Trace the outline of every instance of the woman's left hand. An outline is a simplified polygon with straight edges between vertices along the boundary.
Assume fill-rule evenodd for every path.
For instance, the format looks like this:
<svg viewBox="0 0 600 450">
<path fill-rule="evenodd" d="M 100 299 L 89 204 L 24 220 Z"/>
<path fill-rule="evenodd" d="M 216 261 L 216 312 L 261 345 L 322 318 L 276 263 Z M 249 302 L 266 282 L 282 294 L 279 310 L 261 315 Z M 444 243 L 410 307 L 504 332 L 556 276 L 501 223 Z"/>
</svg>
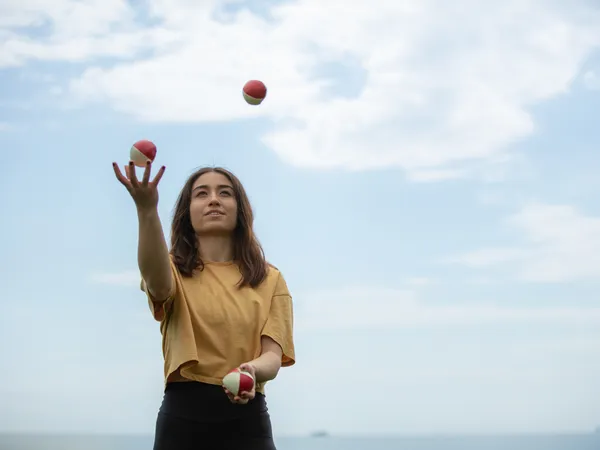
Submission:
<svg viewBox="0 0 600 450">
<path fill-rule="evenodd" d="M 240 392 L 238 396 L 235 396 L 223 386 L 225 392 L 232 403 L 241 404 L 246 404 L 255 397 L 255 390 L 256 380 L 251 391 L 248 392 L 244 391 Z M 245 363 L 239 366 L 239 370 L 245 371 L 251 374 L 255 381 L 256 379 L 256 370 L 253 364 Z"/>
</svg>

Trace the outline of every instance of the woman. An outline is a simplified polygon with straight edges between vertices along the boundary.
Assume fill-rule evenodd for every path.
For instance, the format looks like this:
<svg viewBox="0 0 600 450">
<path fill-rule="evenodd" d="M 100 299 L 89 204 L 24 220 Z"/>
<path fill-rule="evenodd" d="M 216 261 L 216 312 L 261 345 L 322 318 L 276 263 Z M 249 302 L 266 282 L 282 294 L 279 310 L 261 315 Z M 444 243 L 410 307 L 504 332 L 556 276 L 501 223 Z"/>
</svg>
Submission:
<svg viewBox="0 0 600 450">
<path fill-rule="evenodd" d="M 280 367 L 294 365 L 295 357 L 292 333 L 293 317 L 291 297 L 281 273 L 266 262 L 262 249 L 253 232 L 253 213 L 243 186 L 233 174 L 221 168 L 204 168 L 193 173 L 182 188 L 175 209 L 171 232 L 171 251 L 167 246 L 157 211 L 158 197 L 157 187 L 166 169 L 163 165 L 151 182 L 151 163 L 147 164 L 141 181 L 137 178 L 131 161 L 125 168 L 126 177 L 113 162 L 115 175 L 132 196 L 136 206 L 139 225 L 138 262 L 142 280 L 141 289 L 146 293 L 152 314 L 160 324 L 164 362 L 165 390 L 156 425 L 154 450 L 215 450 L 241 448 L 248 450 L 275 450 L 264 393 L 265 382 L 276 378 Z M 238 367 L 251 373 L 256 381 L 254 390 L 234 396 L 221 385 L 225 373 Z"/>
</svg>

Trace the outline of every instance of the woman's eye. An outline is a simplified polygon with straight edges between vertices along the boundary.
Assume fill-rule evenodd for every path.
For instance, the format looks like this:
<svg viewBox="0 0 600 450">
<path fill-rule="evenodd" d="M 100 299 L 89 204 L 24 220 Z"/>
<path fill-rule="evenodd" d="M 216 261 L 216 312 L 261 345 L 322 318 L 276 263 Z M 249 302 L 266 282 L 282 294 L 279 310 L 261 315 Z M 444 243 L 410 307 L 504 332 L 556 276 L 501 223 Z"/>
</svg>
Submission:
<svg viewBox="0 0 600 450">
<path fill-rule="evenodd" d="M 228 191 L 222 191 L 221 194 L 226 196 L 230 196 L 232 194 Z"/>
<path fill-rule="evenodd" d="M 199 191 L 197 194 L 197 196 L 205 196 L 207 193 L 203 191 Z"/>
</svg>

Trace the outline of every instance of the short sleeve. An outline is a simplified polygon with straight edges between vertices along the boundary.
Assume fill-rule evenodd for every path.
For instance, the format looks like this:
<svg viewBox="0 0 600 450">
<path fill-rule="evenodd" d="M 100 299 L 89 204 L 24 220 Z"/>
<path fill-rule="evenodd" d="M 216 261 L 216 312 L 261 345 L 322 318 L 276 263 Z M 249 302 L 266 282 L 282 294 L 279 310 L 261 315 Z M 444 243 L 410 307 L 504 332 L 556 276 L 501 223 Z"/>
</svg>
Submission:
<svg viewBox="0 0 600 450">
<path fill-rule="evenodd" d="M 282 366 L 292 366 L 295 362 L 295 351 L 293 337 L 293 309 L 292 298 L 285 281 L 281 274 L 279 274 L 278 281 L 272 299 L 268 317 L 262 332 L 262 336 L 268 336 L 278 343 L 282 349 Z"/>
<path fill-rule="evenodd" d="M 146 294 L 150 310 L 155 320 L 161 322 L 167 317 L 167 314 L 172 306 L 177 290 L 177 269 L 171 258 L 170 260 L 172 279 L 172 290 L 165 302 L 157 302 L 149 291 L 145 281 L 142 277 L 140 284 L 140 289 Z"/>
</svg>

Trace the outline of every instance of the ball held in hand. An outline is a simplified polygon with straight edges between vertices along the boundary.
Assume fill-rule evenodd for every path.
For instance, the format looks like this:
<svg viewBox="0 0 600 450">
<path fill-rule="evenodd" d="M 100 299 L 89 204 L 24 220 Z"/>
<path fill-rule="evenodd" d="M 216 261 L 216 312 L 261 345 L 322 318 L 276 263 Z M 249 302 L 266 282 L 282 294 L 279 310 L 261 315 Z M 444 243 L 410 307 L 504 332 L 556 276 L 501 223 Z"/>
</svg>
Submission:
<svg viewBox="0 0 600 450">
<path fill-rule="evenodd" d="M 223 385 L 229 392 L 235 396 L 239 396 L 243 392 L 250 392 L 254 387 L 255 381 L 250 373 L 236 368 L 228 373 L 223 379 Z"/>
<path fill-rule="evenodd" d="M 244 85 L 243 90 L 243 96 L 246 102 L 251 105 L 259 105 L 265 98 L 267 93 L 267 89 L 264 83 L 258 80 L 250 80 Z"/>
<path fill-rule="evenodd" d="M 148 160 L 149 161 L 154 161 L 155 157 L 156 157 L 157 149 L 154 143 L 148 140 L 140 140 L 133 144 L 130 150 L 130 160 L 133 161 L 134 165 L 138 167 L 145 167 Z"/>
</svg>

